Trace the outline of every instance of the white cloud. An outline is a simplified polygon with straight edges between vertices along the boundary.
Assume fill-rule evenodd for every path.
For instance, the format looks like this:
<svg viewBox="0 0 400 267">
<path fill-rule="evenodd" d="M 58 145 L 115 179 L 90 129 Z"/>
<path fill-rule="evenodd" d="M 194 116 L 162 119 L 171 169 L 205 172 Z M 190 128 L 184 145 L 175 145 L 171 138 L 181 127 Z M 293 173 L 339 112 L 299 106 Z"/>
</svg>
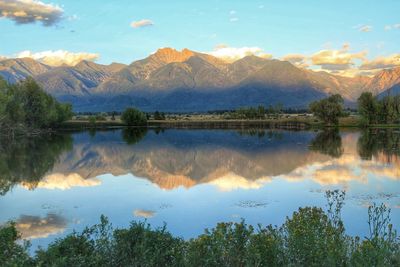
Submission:
<svg viewBox="0 0 400 267">
<path fill-rule="evenodd" d="M 148 19 L 144 19 L 137 21 L 133 21 L 130 25 L 132 26 L 130 27 L 137 28 L 151 26 L 155 25 L 154 24 L 153 21 L 152 21 Z"/>
<path fill-rule="evenodd" d="M 74 66 L 83 60 L 94 61 L 99 58 L 99 54 L 93 53 L 80 52 L 76 53 L 63 50 L 50 51 L 46 51 L 34 53 L 27 50 L 28 51 L 23 51 L 17 54 L 16 58 L 22 58 L 26 57 L 31 58 L 48 65 L 55 66 L 60 66 L 65 64 L 70 66 Z"/>
<path fill-rule="evenodd" d="M 243 47 L 237 48 L 233 47 L 229 47 L 225 45 L 219 45 L 213 50 L 215 51 L 207 52 L 206 53 L 222 59 L 228 62 L 233 62 L 242 58 L 248 56 L 252 55 L 268 59 L 272 58 L 272 55 L 270 54 L 265 53 L 262 48 L 256 47 Z"/>
<path fill-rule="evenodd" d="M 373 27 L 369 25 L 360 24 L 355 26 L 352 28 L 356 29 L 361 32 L 371 32 Z"/>
<path fill-rule="evenodd" d="M 0 17 L 8 18 L 14 21 L 18 24 L 24 24 L 33 23 L 37 21 L 41 22 L 45 26 L 50 26 L 55 24 L 62 19 L 63 9 L 56 5 L 50 4 L 46 4 L 40 1 L 34 0 L 0 0 Z"/>
<path fill-rule="evenodd" d="M 228 13 L 231 15 L 235 15 L 237 13 L 236 10 L 232 10 Z"/>
</svg>

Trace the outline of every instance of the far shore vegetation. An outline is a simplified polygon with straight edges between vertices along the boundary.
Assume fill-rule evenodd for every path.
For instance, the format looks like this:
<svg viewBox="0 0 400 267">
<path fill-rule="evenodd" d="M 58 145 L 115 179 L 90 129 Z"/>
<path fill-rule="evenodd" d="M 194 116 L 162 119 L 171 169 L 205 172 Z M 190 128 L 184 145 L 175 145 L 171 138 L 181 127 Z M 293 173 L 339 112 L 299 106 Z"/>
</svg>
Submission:
<svg viewBox="0 0 400 267">
<path fill-rule="evenodd" d="M 304 207 L 297 210 L 280 226 L 253 226 L 242 222 L 226 222 L 217 224 L 215 228 L 205 230 L 203 234 L 188 240 L 173 236 L 165 227 L 153 228 L 145 222 L 133 221 L 128 228 L 114 228 L 105 216 L 101 216 L 99 224 L 87 228 L 80 232 L 74 232 L 54 241 L 46 248 L 39 248 L 33 255 L 28 252 L 29 242 L 16 242 L 20 236 L 15 223 L 11 222 L 0 227 L 0 266 L 219 266 L 365 266 L 400 266 L 400 241 L 394 227 L 391 223 L 390 210 L 385 204 L 371 204 L 368 209 L 368 219 L 369 233 L 364 237 L 354 237 L 347 234 L 341 214 L 345 198 L 345 191 L 326 191 L 327 204 L 325 209 L 318 207 Z"/>
</svg>

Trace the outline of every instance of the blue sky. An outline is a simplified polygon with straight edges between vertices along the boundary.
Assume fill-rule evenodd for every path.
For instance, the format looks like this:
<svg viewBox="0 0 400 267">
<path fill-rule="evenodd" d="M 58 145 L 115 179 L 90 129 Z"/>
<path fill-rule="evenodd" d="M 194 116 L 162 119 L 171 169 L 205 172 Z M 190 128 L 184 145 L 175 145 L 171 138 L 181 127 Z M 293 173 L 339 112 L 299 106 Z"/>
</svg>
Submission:
<svg viewBox="0 0 400 267">
<path fill-rule="evenodd" d="M 251 1 L 205 0 L 201 1 L 131 0 L 111 1 L 79 0 L 42 0 L 42 2 L 31 0 L 23 0 L 32 4 L 50 4 L 58 10 L 56 22 L 45 25 L 37 15 L 32 21 L 18 21 L 19 18 L 3 12 L 10 8 L 7 2 L 12 2 L 22 10 L 31 8 L 20 0 L 0 0 L 0 30 L 1 34 L 0 55 L 10 57 L 16 56 L 22 51 L 28 50 L 33 53 L 61 50 L 73 52 L 95 53 L 99 56 L 97 62 L 106 64 L 116 62 L 128 63 L 147 56 L 161 47 L 188 48 L 192 50 L 204 52 L 213 51 L 217 45 L 231 48 L 256 47 L 275 58 L 281 58 L 288 54 L 303 55 L 310 58 L 321 50 L 338 51 L 331 55 L 366 53 L 362 56 L 351 58 L 351 66 L 373 61 L 377 57 L 387 57 L 398 54 L 400 49 L 400 1 L 293 1 Z M 148 19 L 153 25 L 134 28 L 130 23 Z M 333 67 L 312 62 L 308 62 L 308 67 L 316 68 Z M 393 66 L 400 60 L 396 56 L 388 61 Z M 336 62 L 328 60 L 328 65 Z"/>
</svg>

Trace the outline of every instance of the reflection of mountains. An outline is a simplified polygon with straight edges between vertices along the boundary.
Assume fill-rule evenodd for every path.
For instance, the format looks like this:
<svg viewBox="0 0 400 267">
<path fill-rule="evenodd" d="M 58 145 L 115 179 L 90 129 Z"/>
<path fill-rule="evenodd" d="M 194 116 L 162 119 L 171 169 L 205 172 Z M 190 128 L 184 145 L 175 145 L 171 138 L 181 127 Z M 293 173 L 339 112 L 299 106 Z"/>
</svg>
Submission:
<svg viewBox="0 0 400 267">
<path fill-rule="evenodd" d="M 94 177 L 108 173 L 119 175 L 130 173 L 147 179 L 166 189 L 171 189 L 180 186 L 190 187 L 202 183 L 208 183 L 216 186 L 222 190 L 230 190 L 238 188 L 258 188 L 276 176 L 293 181 L 310 179 L 322 185 L 347 183 L 351 181 L 367 182 L 370 177 L 400 179 L 400 132 L 393 130 L 372 130 L 359 133 L 341 133 L 333 131 L 315 133 L 311 132 L 292 132 L 278 131 L 261 133 L 214 130 L 168 130 L 164 132 L 137 130 L 123 130 L 125 131 L 92 132 L 79 133 L 71 135 L 55 135 L 42 138 L 22 139 L 17 142 L 0 142 L 0 194 L 5 194 L 18 183 L 26 188 L 65 189 L 100 185 L 102 181 Z"/>
<path fill-rule="evenodd" d="M 170 189 L 179 186 L 191 187 L 196 184 L 210 182 L 219 179 L 224 179 L 233 183 L 244 180 L 253 181 L 287 173 L 300 166 L 317 161 L 326 160 L 330 157 L 309 151 L 306 145 L 313 139 L 314 134 L 309 132 L 281 132 L 277 135 L 267 135 L 261 138 L 249 136 L 242 136 L 232 131 L 169 130 L 158 135 L 153 131 L 148 132 L 142 141 L 134 145 L 129 146 L 121 140 L 121 134 L 117 132 L 99 132 L 92 138 L 85 133 L 74 135 L 74 148 L 69 152 L 63 154 L 52 172 L 59 173 L 78 173 L 84 178 L 91 178 L 106 173 L 117 175 L 131 173 L 137 176 L 146 178 L 163 188 Z"/>
</svg>

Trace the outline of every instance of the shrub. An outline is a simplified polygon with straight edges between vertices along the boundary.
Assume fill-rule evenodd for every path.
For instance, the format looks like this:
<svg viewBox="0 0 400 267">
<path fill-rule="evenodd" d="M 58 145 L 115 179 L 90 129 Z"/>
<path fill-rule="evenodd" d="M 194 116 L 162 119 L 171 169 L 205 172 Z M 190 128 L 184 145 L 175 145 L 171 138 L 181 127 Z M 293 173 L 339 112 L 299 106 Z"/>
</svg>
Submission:
<svg viewBox="0 0 400 267">
<path fill-rule="evenodd" d="M 145 125 L 147 122 L 147 115 L 142 112 L 134 108 L 128 108 L 122 113 L 121 120 L 126 124 L 130 126 L 136 126 Z"/>
</svg>

